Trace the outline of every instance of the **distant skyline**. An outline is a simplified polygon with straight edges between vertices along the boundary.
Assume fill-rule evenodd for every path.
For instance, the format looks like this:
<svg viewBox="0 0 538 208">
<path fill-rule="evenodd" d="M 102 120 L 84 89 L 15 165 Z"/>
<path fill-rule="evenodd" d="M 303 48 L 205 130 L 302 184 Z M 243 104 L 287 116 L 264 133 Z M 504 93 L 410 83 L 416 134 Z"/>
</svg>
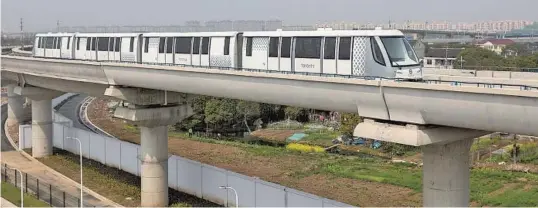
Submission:
<svg viewBox="0 0 538 208">
<path fill-rule="evenodd" d="M 538 0 L 409 0 L 403 1 L 387 0 L 237 0 L 109 0 L 75 1 L 71 0 L 2 0 L 1 5 L 2 31 L 19 32 L 19 19 L 23 17 L 25 31 L 50 30 L 56 28 L 56 21 L 60 20 L 60 26 L 102 26 L 125 25 L 180 25 L 187 21 L 195 20 L 203 22 L 213 20 L 266 20 L 277 19 L 281 20 L 287 25 L 311 25 L 322 22 L 332 22 L 339 21 L 363 23 L 371 22 L 380 23 L 389 21 L 402 23 L 406 21 L 423 22 L 447 21 L 452 22 L 474 22 L 508 20 L 527 20 L 534 21 L 538 20 L 535 8 L 538 8 Z"/>
</svg>

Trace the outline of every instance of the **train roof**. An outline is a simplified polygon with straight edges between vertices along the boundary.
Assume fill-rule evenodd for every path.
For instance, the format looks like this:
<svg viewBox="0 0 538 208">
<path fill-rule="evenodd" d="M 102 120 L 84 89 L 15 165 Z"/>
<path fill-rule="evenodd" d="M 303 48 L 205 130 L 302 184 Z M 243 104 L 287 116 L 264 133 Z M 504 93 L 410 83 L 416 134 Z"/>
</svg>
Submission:
<svg viewBox="0 0 538 208">
<path fill-rule="evenodd" d="M 244 32 L 243 36 L 247 37 L 276 36 L 292 37 L 303 36 L 402 36 L 404 35 L 401 31 L 397 30 L 327 30 L 305 31 L 282 31 L 278 30 L 276 31 L 262 31 Z"/>
<path fill-rule="evenodd" d="M 75 33 L 76 37 L 135 37 L 141 34 L 142 33 Z"/>
<path fill-rule="evenodd" d="M 48 32 L 50 33 L 38 33 L 34 36 L 39 37 L 61 37 L 72 36 L 76 34 L 74 33 L 52 33 Z"/>
<path fill-rule="evenodd" d="M 230 32 L 184 32 L 186 33 L 172 32 L 152 33 L 143 33 L 142 37 L 220 37 L 235 36 L 241 32 L 232 31 Z"/>
</svg>

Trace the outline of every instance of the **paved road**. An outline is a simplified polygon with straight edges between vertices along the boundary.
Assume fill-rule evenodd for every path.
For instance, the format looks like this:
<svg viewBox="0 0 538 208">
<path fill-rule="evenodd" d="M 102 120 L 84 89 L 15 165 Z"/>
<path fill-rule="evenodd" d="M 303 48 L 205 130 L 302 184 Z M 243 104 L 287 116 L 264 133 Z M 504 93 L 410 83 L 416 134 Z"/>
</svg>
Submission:
<svg viewBox="0 0 538 208">
<path fill-rule="evenodd" d="M 73 123 L 74 127 L 80 129 L 88 131 L 92 131 L 91 130 L 81 123 L 78 116 L 79 111 L 79 107 L 82 102 L 82 101 L 88 96 L 83 94 L 79 94 L 73 97 L 72 97 L 59 108 L 57 112 L 73 121 Z"/>
<path fill-rule="evenodd" d="M 5 128 L 4 130 L 5 123 L 7 119 L 7 104 L 1 106 L 1 138 L 1 151 L 10 151 L 15 150 L 11 145 L 7 139 L 6 135 L 5 134 Z"/>
</svg>

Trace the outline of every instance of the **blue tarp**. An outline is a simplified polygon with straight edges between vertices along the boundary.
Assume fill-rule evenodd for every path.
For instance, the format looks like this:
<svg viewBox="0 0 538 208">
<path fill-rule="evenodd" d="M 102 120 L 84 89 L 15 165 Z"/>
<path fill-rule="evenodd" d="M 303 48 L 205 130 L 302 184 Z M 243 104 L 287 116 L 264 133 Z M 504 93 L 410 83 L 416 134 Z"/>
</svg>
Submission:
<svg viewBox="0 0 538 208">
<path fill-rule="evenodd" d="M 286 139 L 289 140 L 294 141 L 298 141 L 300 140 L 306 136 L 306 134 L 302 133 L 296 133 L 291 136 Z"/>
</svg>

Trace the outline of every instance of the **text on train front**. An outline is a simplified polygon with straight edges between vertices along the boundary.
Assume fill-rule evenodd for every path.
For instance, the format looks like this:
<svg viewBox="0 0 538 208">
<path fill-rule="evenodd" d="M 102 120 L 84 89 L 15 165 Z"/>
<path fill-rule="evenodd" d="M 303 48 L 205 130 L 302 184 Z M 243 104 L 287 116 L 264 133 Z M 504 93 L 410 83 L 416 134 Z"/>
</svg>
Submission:
<svg viewBox="0 0 538 208">
<path fill-rule="evenodd" d="M 395 68 L 396 74 L 396 78 L 417 79 L 422 79 L 422 72 L 420 63 L 413 49 L 405 37 L 399 37 L 380 37 L 386 50 L 390 60 L 392 67 Z"/>
</svg>

